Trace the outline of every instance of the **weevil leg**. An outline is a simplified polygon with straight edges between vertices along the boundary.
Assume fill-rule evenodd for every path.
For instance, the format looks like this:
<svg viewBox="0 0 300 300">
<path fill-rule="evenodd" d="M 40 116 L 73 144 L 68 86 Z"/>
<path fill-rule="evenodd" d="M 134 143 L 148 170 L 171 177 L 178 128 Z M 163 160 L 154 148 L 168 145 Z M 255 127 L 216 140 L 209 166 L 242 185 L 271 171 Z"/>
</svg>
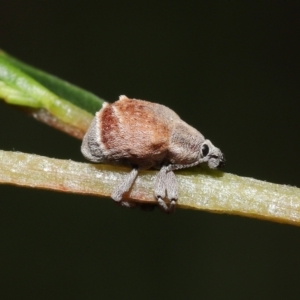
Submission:
<svg viewBox="0 0 300 300">
<path fill-rule="evenodd" d="M 169 207 L 164 200 L 166 196 L 166 191 L 168 188 L 168 181 L 167 166 L 162 166 L 162 167 L 156 177 L 155 184 L 155 196 L 157 200 L 159 205 L 164 211 L 169 213 L 174 211 L 174 207 L 176 202 L 173 199 Z M 174 179 L 173 181 L 171 177 L 170 181 L 172 182 L 172 185 L 174 185 Z M 174 195 L 171 192 L 172 196 Z M 176 180 L 175 183 L 176 185 Z"/>
<path fill-rule="evenodd" d="M 156 197 L 165 198 L 166 194 L 166 187 L 165 182 L 166 184 L 166 172 L 167 168 L 166 166 L 162 166 L 162 167 L 158 173 L 155 180 L 155 195 Z"/>
<path fill-rule="evenodd" d="M 175 210 L 176 203 L 178 199 L 178 198 L 177 179 L 173 171 L 170 171 L 166 173 L 166 188 L 168 199 L 170 200 L 169 211 L 172 212 Z"/>
<path fill-rule="evenodd" d="M 129 191 L 138 174 L 138 168 L 133 168 L 131 172 L 128 174 L 126 176 L 123 180 L 119 185 L 115 187 L 111 195 L 112 199 L 116 201 L 116 202 L 120 202 L 124 193 Z M 130 205 L 129 203 L 124 201 L 125 202 L 121 205 L 125 206 L 130 207 Z"/>
<path fill-rule="evenodd" d="M 162 166 L 162 167 L 158 173 L 155 180 L 155 196 L 157 200 L 159 205 L 164 211 L 168 211 L 168 207 L 163 199 L 165 198 L 166 194 L 166 188 L 165 184 L 166 180 L 166 166 Z"/>
</svg>

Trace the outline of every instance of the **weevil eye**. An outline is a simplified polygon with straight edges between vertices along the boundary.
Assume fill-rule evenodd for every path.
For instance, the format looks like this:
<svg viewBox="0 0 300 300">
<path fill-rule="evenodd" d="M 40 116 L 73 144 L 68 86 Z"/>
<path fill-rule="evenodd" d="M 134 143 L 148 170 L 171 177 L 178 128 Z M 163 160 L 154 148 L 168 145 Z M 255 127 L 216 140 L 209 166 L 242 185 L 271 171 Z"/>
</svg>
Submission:
<svg viewBox="0 0 300 300">
<path fill-rule="evenodd" d="M 202 155 L 203 157 L 207 156 L 207 155 L 209 152 L 209 148 L 207 144 L 204 144 L 201 149 Z"/>
</svg>

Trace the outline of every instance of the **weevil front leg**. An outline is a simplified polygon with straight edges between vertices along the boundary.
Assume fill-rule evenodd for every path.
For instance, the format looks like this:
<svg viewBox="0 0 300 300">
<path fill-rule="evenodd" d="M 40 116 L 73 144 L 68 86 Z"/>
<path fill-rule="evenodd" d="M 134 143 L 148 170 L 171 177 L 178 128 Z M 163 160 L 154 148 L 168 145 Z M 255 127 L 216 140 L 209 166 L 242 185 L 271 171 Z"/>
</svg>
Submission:
<svg viewBox="0 0 300 300">
<path fill-rule="evenodd" d="M 169 210 L 169 212 L 174 212 L 177 200 L 178 200 L 178 195 L 177 180 L 175 175 L 173 171 L 169 171 L 166 175 L 166 186 L 167 196 L 170 201 Z"/>
<path fill-rule="evenodd" d="M 164 200 L 164 199 L 166 195 L 166 174 L 167 166 L 162 166 L 156 177 L 155 182 L 155 196 L 160 206 L 164 211 L 168 211 L 168 207 Z"/>
<path fill-rule="evenodd" d="M 126 176 L 123 180 L 119 185 L 115 187 L 111 195 L 112 199 L 116 201 L 117 202 L 121 202 L 121 206 L 122 205 L 127 207 L 131 207 L 132 206 L 129 202 L 125 201 L 121 201 L 124 193 L 128 192 L 135 180 L 138 174 L 138 168 L 133 168 L 130 173 L 126 175 Z"/>
<path fill-rule="evenodd" d="M 163 210 L 169 213 L 173 212 L 175 207 L 176 201 L 178 197 L 177 192 L 177 182 L 175 176 L 175 174 L 171 171 L 168 172 L 168 166 L 162 166 L 156 177 L 155 184 L 155 196 L 158 202 L 158 203 Z M 166 196 L 166 192 L 170 201 L 170 205 L 168 206 L 164 200 Z"/>
</svg>

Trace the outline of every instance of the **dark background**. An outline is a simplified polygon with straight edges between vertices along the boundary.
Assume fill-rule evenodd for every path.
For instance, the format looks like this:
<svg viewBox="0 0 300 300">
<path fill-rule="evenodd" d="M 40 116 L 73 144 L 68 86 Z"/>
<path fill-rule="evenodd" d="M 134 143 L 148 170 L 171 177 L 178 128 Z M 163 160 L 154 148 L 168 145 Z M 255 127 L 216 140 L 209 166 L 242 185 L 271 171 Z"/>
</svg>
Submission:
<svg viewBox="0 0 300 300">
<path fill-rule="evenodd" d="M 174 109 L 181 117 L 200 131 L 225 153 L 228 162 L 224 171 L 277 183 L 300 186 L 299 173 L 299 80 L 300 26 L 299 1 L 54 1 L 11 1 L 1 1 L 0 45 L 2 49 L 26 62 L 78 85 L 110 101 L 116 100 L 120 94 L 158 102 Z M 0 299 L 300 299 L 300 228 L 252 219 L 196 211 L 178 210 L 175 215 L 168 216 L 158 210 L 152 213 L 123 209 L 106 199 L 65 194 L 5 186 L 0 186 Z M 0 102 L 0 148 L 60 158 L 84 161 L 80 152 L 81 142 L 36 121 Z"/>
</svg>

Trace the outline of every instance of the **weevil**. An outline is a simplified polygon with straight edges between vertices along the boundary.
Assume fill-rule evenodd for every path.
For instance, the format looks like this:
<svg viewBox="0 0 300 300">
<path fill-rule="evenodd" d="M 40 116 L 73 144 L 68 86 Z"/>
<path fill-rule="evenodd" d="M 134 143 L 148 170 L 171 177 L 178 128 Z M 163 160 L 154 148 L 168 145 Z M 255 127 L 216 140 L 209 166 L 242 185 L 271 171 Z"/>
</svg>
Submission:
<svg viewBox="0 0 300 300">
<path fill-rule="evenodd" d="M 126 206 L 131 206 L 128 202 L 122 200 L 123 194 L 129 191 L 137 176 L 139 170 L 144 170 L 152 168 L 159 170 L 155 180 L 154 194 L 160 207 L 165 211 L 173 212 L 178 198 L 177 181 L 173 171 L 180 169 L 192 167 L 205 162 L 212 169 L 223 167 L 225 159 L 221 151 L 208 140 L 197 130 L 183 121 L 174 111 L 163 105 L 142 100 L 130 99 L 123 95 L 113 103 L 105 103 L 101 109 L 96 114 L 90 126 L 83 139 L 81 150 L 84 156 L 89 160 L 95 163 L 105 163 L 125 165 L 133 168 L 115 188 L 111 194 L 112 199 Z"/>
</svg>

